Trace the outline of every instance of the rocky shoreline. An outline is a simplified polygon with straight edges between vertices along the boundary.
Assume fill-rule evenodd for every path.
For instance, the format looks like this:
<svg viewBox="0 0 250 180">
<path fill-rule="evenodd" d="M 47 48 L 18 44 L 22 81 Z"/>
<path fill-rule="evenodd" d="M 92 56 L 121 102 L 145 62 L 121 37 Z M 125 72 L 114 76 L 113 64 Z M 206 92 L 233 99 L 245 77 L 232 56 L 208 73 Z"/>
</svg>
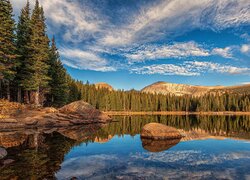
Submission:
<svg viewBox="0 0 250 180">
<path fill-rule="evenodd" d="M 106 123 L 111 121 L 111 118 L 107 115 L 91 106 L 91 105 L 83 101 L 77 101 L 63 107 L 59 109 L 51 108 L 45 108 L 29 110 L 25 110 L 19 114 L 8 118 L 4 118 L 0 119 L 0 129 L 9 129 L 24 128 L 47 127 L 64 127 L 68 126 L 81 125 L 101 123 Z"/>
</svg>

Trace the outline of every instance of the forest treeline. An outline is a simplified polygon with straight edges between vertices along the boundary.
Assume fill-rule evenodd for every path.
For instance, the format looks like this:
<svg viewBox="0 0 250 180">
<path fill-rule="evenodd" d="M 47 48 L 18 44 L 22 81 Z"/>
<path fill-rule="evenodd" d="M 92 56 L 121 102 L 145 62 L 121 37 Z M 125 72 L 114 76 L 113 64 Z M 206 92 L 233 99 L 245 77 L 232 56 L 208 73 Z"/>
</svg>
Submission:
<svg viewBox="0 0 250 180">
<path fill-rule="evenodd" d="M 123 90 L 111 91 L 108 89 L 97 89 L 95 86 L 88 83 L 84 84 L 78 80 L 74 85 L 75 92 L 74 95 L 76 97 L 70 97 L 77 99 L 83 99 L 97 108 L 104 111 L 188 111 L 192 112 L 209 111 L 239 111 L 250 112 L 250 95 L 248 94 L 213 93 L 198 97 L 194 97 L 189 95 L 180 96 L 156 94 L 144 93 L 136 90 L 124 91 Z"/>
<path fill-rule="evenodd" d="M 21 11 L 16 24 L 13 15 L 13 11 L 12 6 L 9 0 L 1 0 L 0 3 L 0 97 L 12 101 L 39 106 L 51 106 L 60 107 L 71 102 L 82 99 L 91 104 L 98 109 L 106 111 L 250 111 L 250 96 L 247 94 L 218 94 L 214 93 L 199 97 L 185 96 L 179 96 L 155 94 L 149 94 L 134 90 L 126 91 L 121 90 L 113 91 L 103 88 L 97 88 L 92 84 L 74 80 L 66 71 L 62 64 L 56 45 L 54 37 L 50 40 L 47 34 L 44 12 L 38 1 L 36 0 L 35 6 L 31 13 L 29 1 Z"/>
</svg>

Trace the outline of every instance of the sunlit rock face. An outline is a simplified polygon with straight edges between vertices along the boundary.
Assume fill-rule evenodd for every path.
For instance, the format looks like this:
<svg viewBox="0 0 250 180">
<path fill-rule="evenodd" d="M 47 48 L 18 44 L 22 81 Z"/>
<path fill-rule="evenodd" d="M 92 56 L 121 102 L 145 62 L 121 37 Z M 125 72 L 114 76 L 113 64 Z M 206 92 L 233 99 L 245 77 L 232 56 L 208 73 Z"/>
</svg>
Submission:
<svg viewBox="0 0 250 180">
<path fill-rule="evenodd" d="M 109 89 L 107 90 L 112 91 L 114 90 L 112 86 L 104 82 L 99 82 L 101 83 L 96 83 L 95 86 L 97 89 L 103 89 L 101 88 L 105 89 Z"/>
<path fill-rule="evenodd" d="M 181 138 L 175 139 L 170 139 L 156 140 L 144 138 L 141 138 L 143 148 L 148 151 L 153 152 L 159 152 L 167 150 L 178 144 L 180 142 Z"/>
<path fill-rule="evenodd" d="M 187 95 L 198 96 L 202 96 L 208 93 L 237 93 L 241 94 L 248 93 L 250 92 L 250 85 L 229 86 L 228 87 L 224 86 L 197 86 L 193 85 L 179 84 L 163 82 L 157 82 L 155 83 L 145 87 L 141 91 L 146 93 L 161 94 L 172 94 L 178 96 Z"/>
<path fill-rule="evenodd" d="M 177 139 L 182 138 L 182 136 L 179 131 L 175 128 L 167 126 L 163 124 L 157 123 L 148 123 L 150 124 L 146 124 L 142 129 L 141 134 L 141 138 L 154 139 L 154 140 L 171 139 Z"/>
<path fill-rule="evenodd" d="M 64 106 L 58 110 L 62 113 L 69 114 L 80 115 L 82 119 L 97 120 L 102 120 L 104 121 L 112 119 L 107 115 L 96 109 L 94 107 L 87 103 L 82 100 L 78 101 L 77 101 Z"/>
</svg>

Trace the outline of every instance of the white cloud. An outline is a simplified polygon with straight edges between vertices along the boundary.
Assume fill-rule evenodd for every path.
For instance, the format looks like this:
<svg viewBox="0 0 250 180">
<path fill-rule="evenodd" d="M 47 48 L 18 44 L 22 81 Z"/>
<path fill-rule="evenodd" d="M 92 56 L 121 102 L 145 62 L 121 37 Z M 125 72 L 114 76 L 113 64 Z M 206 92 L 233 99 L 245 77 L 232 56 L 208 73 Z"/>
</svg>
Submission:
<svg viewBox="0 0 250 180">
<path fill-rule="evenodd" d="M 184 33 L 190 30 L 199 28 L 202 29 L 208 29 L 219 30 L 231 27 L 236 27 L 240 25 L 250 23 L 250 0 L 239 0 L 235 1 L 221 0 L 217 1 L 205 0 L 193 0 L 191 3 L 190 0 L 186 0 L 164 1 L 164 0 L 159 3 L 154 5 L 150 4 L 150 6 L 142 7 L 136 14 L 132 14 L 130 18 L 131 23 L 118 27 L 111 28 L 111 30 L 99 41 L 106 45 L 115 46 L 141 43 L 154 41 L 162 36 L 169 37 L 173 37 L 181 33 Z"/>
<path fill-rule="evenodd" d="M 212 72 L 230 74 L 248 74 L 248 76 L 250 72 L 250 68 L 242 67 L 238 67 L 229 65 L 225 65 L 217 63 L 209 62 L 191 61 L 186 61 L 185 64 L 187 68 L 191 68 L 195 69 L 200 72 Z"/>
<path fill-rule="evenodd" d="M 208 62 L 194 61 L 187 61 L 182 64 L 176 64 L 178 65 L 172 64 L 162 64 L 145 66 L 132 68 L 130 71 L 131 73 L 144 74 L 153 74 L 172 75 L 191 76 L 195 76 L 206 73 L 211 73 L 232 74 L 244 74 L 249 75 L 250 73 L 250 68 L 232 66 L 228 65 L 224 65 L 217 63 Z"/>
<path fill-rule="evenodd" d="M 212 50 L 212 54 L 219 55 L 225 58 L 232 58 L 233 57 L 232 52 L 232 48 L 231 47 L 227 47 L 225 48 L 215 48 Z"/>
<path fill-rule="evenodd" d="M 170 75 L 174 75 L 191 76 L 195 76 L 200 74 L 197 72 L 193 72 L 192 69 L 188 69 L 182 66 L 171 64 L 161 64 L 159 65 L 153 65 L 140 67 L 132 68 L 130 71 L 130 72 L 138 74 L 155 74 Z"/>
<path fill-rule="evenodd" d="M 63 59 L 63 63 L 68 66 L 79 69 L 91 70 L 98 71 L 104 71 L 102 72 L 109 71 L 116 71 L 116 68 L 109 65 L 107 60 L 103 58 L 100 57 L 94 53 L 89 52 L 80 50 L 81 49 L 73 49 L 61 48 L 60 50 L 60 54 L 64 57 Z"/>
<path fill-rule="evenodd" d="M 125 55 L 131 63 L 132 62 L 141 61 L 154 59 L 171 58 L 177 58 L 195 56 L 210 56 L 209 52 L 201 47 L 197 43 L 190 41 L 192 42 L 180 43 L 176 43 L 172 45 L 154 46 L 144 46 L 138 49 L 132 51 Z"/>
<path fill-rule="evenodd" d="M 217 1 L 215 8 L 213 9 L 213 13 L 215 13 L 214 18 L 214 26 L 219 29 L 222 29 L 235 26 L 240 26 L 238 25 L 250 23 L 250 1 L 248 0 L 241 0 L 233 1 L 223 0 L 219 0 L 221 1 Z"/>
<path fill-rule="evenodd" d="M 47 20 L 47 21 L 53 30 L 52 34 L 55 33 L 55 29 L 59 29 L 60 31 L 64 33 L 63 37 L 65 41 L 77 42 L 81 42 L 86 39 L 93 37 L 95 33 L 99 32 L 104 21 L 102 18 L 104 16 L 99 16 L 97 11 L 96 12 L 85 4 L 82 4 L 77 1 L 57 0 L 42 0 L 40 2 L 43 7 Z M 12 0 L 12 3 L 14 7 L 14 12 L 19 15 L 20 8 L 25 5 L 26 1 Z M 33 7 L 35 0 L 30 0 Z"/>
<path fill-rule="evenodd" d="M 145 45 L 138 48 L 134 48 L 126 53 L 124 54 L 128 59 L 130 63 L 136 62 L 140 62 L 142 61 L 159 59 L 170 58 L 176 58 L 197 57 L 205 57 L 213 55 L 218 55 L 225 58 L 233 58 L 233 54 L 232 52 L 233 46 L 222 48 L 205 49 L 203 46 L 192 41 L 187 42 L 175 43 L 171 45 L 154 45 L 156 46 L 150 45 Z"/>
<path fill-rule="evenodd" d="M 245 44 L 244 43 L 241 47 L 240 51 L 243 53 L 247 53 L 250 52 L 250 45 Z"/>
</svg>

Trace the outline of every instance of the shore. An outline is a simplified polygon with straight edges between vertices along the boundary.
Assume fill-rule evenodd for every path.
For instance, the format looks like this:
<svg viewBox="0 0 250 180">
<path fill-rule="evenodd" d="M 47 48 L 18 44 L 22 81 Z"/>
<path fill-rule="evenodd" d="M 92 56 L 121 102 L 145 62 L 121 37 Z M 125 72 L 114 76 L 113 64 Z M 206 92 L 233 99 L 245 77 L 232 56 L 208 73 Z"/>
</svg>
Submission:
<svg viewBox="0 0 250 180">
<path fill-rule="evenodd" d="M 250 115 L 250 112 L 246 112 L 236 111 L 238 112 L 231 111 L 213 112 L 195 112 L 177 111 L 145 111 L 141 112 L 123 111 L 108 111 L 104 112 L 104 113 L 111 116 L 128 115 L 223 115 L 221 116 L 230 115 Z"/>
</svg>

